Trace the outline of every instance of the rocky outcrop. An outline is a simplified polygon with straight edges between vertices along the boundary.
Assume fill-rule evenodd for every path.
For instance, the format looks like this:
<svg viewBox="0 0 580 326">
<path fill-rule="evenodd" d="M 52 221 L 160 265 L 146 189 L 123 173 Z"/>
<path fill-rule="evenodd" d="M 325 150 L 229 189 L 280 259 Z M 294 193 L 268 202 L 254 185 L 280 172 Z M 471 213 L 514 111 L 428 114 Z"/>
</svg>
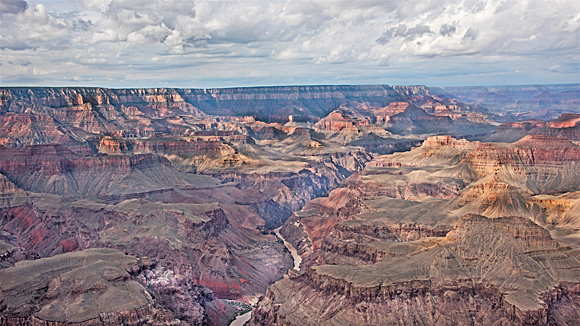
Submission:
<svg viewBox="0 0 580 326">
<path fill-rule="evenodd" d="M 349 180 L 348 187 L 359 191 L 362 196 L 385 196 L 393 198 L 407 199 L 410 198 L 431 196 L 431 197 L 447 199 L 454 198 L 458 196 L 461 189 L 461 185 L 455 184 L 448 184 L 444 182 L 440 182 L 432 183 L 427 181 L 420 183 L 383 184 L 375 182 L 361 182 L 353 178 Z"/>
<path fill-rule="evenodd" d="M 497 172 L 500 165 L 511 165 L 518 171 L 522 165 L 535 166 L 543 165 L 550 166 L 560 166 L 569 162 L 576 162 L 580 161 L 580 147 L 565 139 L 546 136 L 527 136 L 510 146 L 502 146 L 489 143 L 480 145 L 477 150 L 470 153 L 465 157 L 465 161 L 474 167 L 475 171 L 481 174 L 488 174 Z"/>
<path fill-rule="evenodd" d="M 35 145 L 12 149 L 0 147 L 0 171 L 12 182 L 20 188 L 26 190 L 85 198 L 106 198 L 131 194 L 147 193 L 158 190 L 166 190 L 179 187 L 212 185 L 220 181 L 206 177 L 182 172 L 174 169 L 167 158 L 154 154 L 116 155 L 79 155 L 60 145 Z"/>
<path fill-rule="evenodd" d="M 376 168 L 400 168 L 405 172 L 400 174 L 411 176 L 411 172 L 423 170 L 428 166 L 437 167 L 438 172 L 432 175 L 439 177 L 430 179 L 445 183 L 448 187 L 456 182 L 449 182 L 442 178 L 449 178 L 462 180 L 458 185 L 460 190 L 466 184 L 491 175 L 496 175 L 501 179 L 532 194 L 574 191 L 578 186 L 578 180 L 573 176 L 576 172 L 580 158 L 580 147 L 566 139 L 548 136 L 539 135 L 537 136 L 527 136 L 512 144 L 471 142 L 464 140 L 457 140 L 447 136 L 438 136 L 428 138 L 421 147 L 414 149 L 409 152 L 383 156 L 375 159 L 362 174 L 367 176 L 372 174 L 395 175 L 399 173 Z M 402 169 L 402 167 L 415 167 L 419 169 Z M 442 170 L 441 166 L 450 167 Z M 430 180 L 424 176 L 422 180 Z"/>
<path fill-rule="evenodd" d="M 318 129 L 328 131 L 340 131 L 345 130 L 358 131 L 358 126 L 367 126 L 371 124 L 369 117 L 357 116 L 352 116 L 348 111 L 342 110 L 335 110 L 314 125 Z"/>
<path fill-rule="evenodd" d="M 131 278 L 147 266 L 145 260 L 130 256 L 118 251 L 109 249 L 91 249 L 78 252 L 59 255 L 51 258 L 19 262 L 13 267 L 0 270 L 0 321 L 4 325 L 67 325 L 71 324 L 86 325 L 104 324 L 109 325 L 117 324 L 132 325 L 178 325 L 182 324 L 172 313 L 156 305 L 150 294 L 137 282 Z M 199 314 L 200 320 L 199 325 L 203 320 L 203 314 Z"/>
<path fill-rule="evenodd" d="M 450 136 L 433 136 L 428 138 L 422 143 L 420 147 L 414 148 L 410 151 L 393 155 L 387 155 L 376 158 L 373 162 L 369 163 L 369 167 L 393 167 L 416 166 L 455 165 L 462 161 L 467 153 L 474 150 L 479 146 L 479 142 L 472 142 L 462 139 L 456 139 Z"/>
<path fill-rule="evenodd" d="M 176 140 L 177 139 L 150 138 L 145 140 L 116 138 L 108 136 L 101 139 L 97 146 L 98 152 L 114 155 L 142 154 L 149 153 L 168 156 L 174 154 L 184 157 L 206 156 L 215 157 L 228 154 L 234 154 L 237 150 L 233 147 L 228 145 L 228 143 L 245 144 L 253 144 L 254 140 L 250 137 L 243 135 L 235 135 L 229 131 L 224 131 L 217 134 L 232 134 L 225 136 L 205 135 L 202 137 L 195 137 Z M 192 132 L 195 134 L 200 132 Z"/>
<path fill-rule="evenodd" d="M 128 200 L 115 205 L 96 205 L 82 200 L 69 206 L 55 203 L 40 206 L 29 204 L 2 210 L 0 221 L 0 236 L 4 233 L 10 236 L 2 238 L 21 248 L 24 253 L 12 253 L 7 250 L 7 256 L 0 263 L 4 268 L 4 262 L 12 265 L 15 261 L 43 257 L 58 257 L 67 252 L 94 247 L 99 248 L 106 247 L 113 248 L 135 255 L 148 255 L 155 268 L 138 279 L 164 308 L 172 312 L 176 318 L 195 324 L 202 318 L 209 318 L 206 314 L 206 308 L 210 309 L 217 318 L 226 320 L 230 317 L 220 315 L 232 309 L 222 312 L 213 301 L 216 297 L 242 299 L 245 294 L 262 292 L 270 282 L 281 277 L 279 270 L 291 264 L 291 258 L 283 256 L 282 245 L 271 239 L 241 227 L 239 217 L 235 216 L 231 221 L 225 213 L 230 214 L 231 207 L 227 207 L 225 211 L 214 204 L 167 204 L 143 202 L 139 200 Z M 269 267 L 255 268 L 264 262 L 264 257 L 268 257 Z M 251 250 L 249 243 L 262 243 L 258 248 Z M 240 212 L 245 219 L 251 212 Z M 210 293 L 207 286 L 216 291 Z M 242 207 L 233 207 L 234 212 Z M 209 320 L 211 325 L 218 320 Z M 53 205 L 60 207 L 55 210 Z"/>
<path fill-rule="evenodd" d="M 553 240 L 549 232 L 532 221 L 526 218 L 520 217 L 500 217 L 492 219 L 476 214 L 467 214 L 460 219 L 455 226 L 455 230 L 447 234 L 446 238 L 453 241 L 459 238 L 464 237 L 466 232 L 479 229 L 477 227 L 492 225 L 494 229 L 508 234 L 522 244 L 525 250 L 530 251 L 536 251 L 544 249 L 557 249 L 561 247 L 559 243 Z"/>
<path fill-rule="evenodd" d="M 381 155 L 391 154 L 397 152 L 405 152 L 410 150 L 421 145 L 422 141 L 417 139 L 402 139 L 386 138 L 378 136 L 374 134 L 370 134 L 370 135 L 353 141 L 348 144 L 355 146 L 359 146 L 365 148 L 367 151 Z"/>
<path fill-rule="evenodd" d="M 123 174 L 130 172 L 131 169 L 148 166 L 163 165 L 169 165 L 168 161 L 161 157 L 153 155 L 117 156 L 89 156 L 77 155 L 65 147 L 58 144 L 51 144 L 47 145 L 34 145 L 21 148 L 10 149 L 5 147 L 0 147 L 0 172 L 6 175 L 14 175 L 23 174 L 29 172 L 40 172 L 45 175 L 59 175 L 78 170 L 89 170 L 96 173 L 108 170 L 115 170 L 116 173 Z"/>
<path fill-rule="evenodd" d="M 552 128 L 556 128 L 560 129 L 576 127 L 580 124 L 580 114 L 568 113 L 564 113 L 557 119 L 547 122 L 547 126 Z"/>
<path fill-rule="evenodd" d="M 564 321 L 560 311 L 573 320 L 579 318 L 578 314 L 561 308 L 578 300 L 580 279 L 575 271 L 580 269 L 577 259 L 580 252 L 564 247 L 552 240 L 548 232 L 527 219 L 515 217 L 492 219 L 476 215 L 467 215 L 458 222 L 454 231 L 445 238 L 432 242 L 430 247 L 419 246 L 416 251 L 403 257 L 387 256 L 373 264 L 360 266 L 330 265 L 315 266 L 302 274 L 293 274 L 271 286 L 253 314 L 251 325 L 330 325 L 344 323 L 389 325 L 393 323 L 414 324 L 419 320 L 428 324 L 491 324 L 526 325 L 530 324 L 545 325 Z M 531 278 L 535 280 L 533 285 L 527 281 Z"/>
<path fill-rule="evenodd" d="M 529 195 L 520 193 L 517 188 L 505 182 L 503 182 L 496 177 L 486 178 L 476 183 L 464 191 L 459 199 L 455 201 L 454 213 L 458 215 L 463 215 L 467 213 L 471 213 L 480 214 L 489 217 L 496 217 L 520 215 L 526 216 L 530 219 L 540 224 L 545 224 L 545 215 L 541 208 L 537 205 Z"/>
<path fill-rule="evenodd" d="M 566 171 L 574 170 L 576 145 L 566 140 L 547 137 L 529 137 L 513 144 L 492 144 L 459 140 L 446 136 L 436 136 L 426 140 L 421 147 L 406 153 L 397 153 L 376 158 L 363 170 L 350 176 L 342 187 L 332 191 L 327 198 L 317 198 L 307 203 L 300 212 L 296 212 L 280 230 L 286 240 L 294 245 L 303 258 L 301 267 L 334 272 L 325 274 L 320 284 L 336 284 L 329 288 L 310 286 L 312 279 L 304 279 L 302 285 L 291 283 L 290 288 L 308 287 L 308 296 L 297 299 L 334 305 L 332 298 L 348 296 L 353 290 L 353 284 L 331 283 L 326 277 L 332 275 L 333 279 L 347 275 L 349 279 L 367 284 L 383 273 L 388 262 L 400 264 L 397 279 L 407 274 L 415 275 L 412 284 L 429 280 L 429 285 L 419 289 L 408 290 L 412 293 L 429 293 L 421 305 L 433 302 L 432 284 L 436 280 L 447 279 L 449 273 L 460 279 L 474 277 L 473 272 L 460 268 L 455 272 L 448 270 L 426 275 L 424 271 L 437 269 L 439 265 L 416 267 L 407 271 L 405 260 L 418 255 L 417 262 L 440 255 L 460 255 L 460 261 L 477 262 L 474 271 L 488 270 L 486 281 L 502 279 L 500 267 L 491 267 L 480 258 L 489 247 L 488 243 L 480 243 L 484 248 L 473 249 L 468 239 L 486 241 L 479 232 L 504 235 L 496 240 L 498 246 L 518 251 L 522 262 L 545 277 L 547 272 L 538 270 L 528 255 L 550 255 L 556 261 L 557 252 L 569 250 L 552 239 L 550 233 L 536 224 L 547 225 L 553 212 L 544 211 L 529 189 L 541 192 L 553 189 L 574 189 L 578 179 L 570 174 L 566 180 L 558 179 L 557 175 L 568 175 Z M 256 313 L 258 323 L 276 322 L 283 324 L 290 320 L 287 324 L 336 323 L 334 318 L 288 304 L 288 310 L 299 309 L 296 316 L 273 317 L 282 307 L 269 303 L 264 316 Z M 513 300 L 501 309 L 506 322 L 533 320 L 537 322 L 547 322 L 547 307 L 530 309 L 528 303 L 513 306 Z M 388 289 L 382 280 L 373 291 L 365 287 L 357 290 L 374 293 L 370 298 L 363 294 L 354 303 L 379 301 L 386 297 L 393 297 L 393 293 L 371 292 L 380 289 Z M 494 294 L 485 300 L 497 301 L 508 295 L 498 284 L 489 283 L 485 288 L 494 288 Z M 366 315 L 353 318 L 351 310 L 346 314 L 336 312 L 351 323 L 366 324 L 371 317 Z M 416 318 L 432 318 L 433 314 L 441 314 L 440 308 L 429 306 L 429 312 Z M 498 162 L 499 172 L 479 168 L 488 162 Z M 461 219 L 453 231 L 453 226 L 459 217 L 468 213 L 483 214 L 476 219 L 469 215 Z M 498 154 L 499 159 L 474 161 L 479 154 L 486 157 Z M 399 309 L 426 309 L 405 302 Z M 569 201 L 559 214 L 560 218 L 573 206 Z M 462 242 L 452 249 L 446 245 L 460 238 Z M 335 312 L 343 309 L 357 309 L 353 307 L 347 308 L 337 301 Z M 480 297 L 482 288 L 472 289 Z M 382 303 L 374 308 L 384 309 L 388 306 Z M 292 292 L 293 297 L 300 296 L 300 290 Z M 465 299 L 473 303 L 482 297 Z M 441 318 L 443 325 L 453 319 Z M 530 290 L 524 283 L 519 283 L 522 289 Z M 545 284 L 545 291 L 550 291 L 552 285 Z M 324 300 L 315 294 L 324 292 Z M 401 320 L 408 318 L 393 312 Z M 526 152 L 532 156 L 512 154 Z M 555 204 L 544 202 L 544 208 Z M 375 320 L 378 324 L 390 322 Z M 519 214 L 526 218 L 513 218 Z M 281 301 L 276 293 L 276 303 Z M 435 324 L 438 319 L 428 319 Z"/>
<path fill-rule="evenodd" d="M 85 141 L 91 140 L 94 136 L 87 133 L 80 129 L 61 124 L 52 117 L 44 115 L 37 115 L 29 113 L 24 113 L 20 114 L 14 113 L 0 114 L 0 145 L 11 147 L 20 147 L 28 145 L 58 143 L 68 147 L 75 152 L 88 154 L 92 152 L 92 148 Z"/>
</svg>

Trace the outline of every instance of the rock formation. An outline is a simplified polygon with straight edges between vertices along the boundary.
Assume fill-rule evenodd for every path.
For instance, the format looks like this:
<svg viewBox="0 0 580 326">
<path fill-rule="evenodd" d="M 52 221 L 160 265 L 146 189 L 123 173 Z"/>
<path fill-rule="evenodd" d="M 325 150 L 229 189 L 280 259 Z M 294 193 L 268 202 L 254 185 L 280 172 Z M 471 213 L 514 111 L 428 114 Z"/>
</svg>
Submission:
<svg viewBox="0 0 580 326">
<path fill-rule="evenodd" d="M 31 261 L 22 261 L 9 268 L 0 270 L 0 322 L 4 325 L 68 325 L 72 323 L 79 325 L 113 324 L 134 325 L 178 325 L 182 324 L 172 313 L 159 306 L 142 285 L 132 279 L 132 275 L 138 275 L 144 268 L 148 268 L 146 261 L 112 249 L 90 249 Z M 200 324 L 204 317 L 201 311 L 196 311 Z"/>
<path fill-rule="evenodd" d="M 576 279 L 558 273 L 566 264 L 574 271 L 578 236 L 580 151 L 574 139 L 579 117 L 568 113 L 551 122 L 523 121 L 517 115 L 495 114 L 479 103 L 467 103 L 421 86 L 312 86 L 212 89 L 4 88 L 0 88 L 0 276 L 0 324 L 60 325 L 69 323 L 226 325 L 240 308 L 266 293 L 253 317 L 253 323 L 303 324 L 338 323 L 372 324 L 391 310 L 395 320 L 449 323 L 463 313 L 461 323 L 516 323 L 522 320 L 557 322 L 563 318 L 575 318 Z M 500 283 L 505 273 L 492 263 L 475 262 L 473 253 L 514 260 L 507 283 Z M 297 249 L 302 258 L 303 273 L 292 271 L 292 256 L 272 230 L 280 227 L 280 234 Z M 120 295 L 114 306 L 88 304 L 108 299 L 111 292 Z M 296 298 L 322 308 L 323 314 L 301 308 Z M 492 317 L 477 312 L 488 308 L 498 310 Z M 537 287 L 525 285 L 532 276 L 541 281 Z M 72 263 L 70 273 L 53 266 Z M 499 230 L 498 238 L 488 239 L 489 230 Z M 528 301 L 513 301 L 523 290 Z"/>
<path fill-rule="evenodd" d="M 328 196 L 310 201 L 286 222 L 280 231 L 299 251 L 303 259 L 301 274 L 289 273 L 287 277 L 271 286 L 254 314 L 251 323 L 256 325 L 415 324 L 563 324 L 567 320 L 577 320 L 579 274 L 578 251 L 566 245 L 577 246 L 577 231 L 572 231 L 572 225 L 578 226 L 576 209 L 578 182 L 577 170 L 579 147 L 566 139 L 547 136 L 528 136 L 513 144 L 471 142 L 446 136 L 428 138 L 421 146 L 410 151 L 377 157 L 363 170 L 352 175 Z"/>
<path fill-rule="evenodd" d="M 514 86 L 470 87 L 430 87 L 429 89 L 432 94 L 440 95 L 456 99 L 464 103 L 468 103 L 475 106 L 482 106 L 497 114 L 517 116 L 520 120 L 524 120 L 532 118 L 544 120 L 550 120 L 555 119 L 564 113 L 580 113 L 578 109 L 580 101 L 578 95 L 580 91 L 580 84 L 569 84 L 565 85 L 536 85 Z"/>
<path fill-rule="evenodd" d="M 302 274 L 294 273 L 272 285 L 260 301 L 251 321 L 250 325 L 326 325 L 349 324 L 367 325 L 418 324 L 466 325 L 470 324 L 539 325 L 555 324 L 562 325 L 579 319 L 580 251 L 561 246 L 551 238 L 548 232 L 528 219 L 521 217 L 488 218 L 478 215 L 468 214 L 460 219 L 453 230 L 444 237 L 407 243 L 406 250 L 399 250 L 399 255 L 387 256 L 372 264 L 363 266 L 323 265 L 312 267 Z"/>
<path fill-rule="evenodd" d="M 528 135 L 543 135 L 564 137 L 570 140 L 576 141 L 580 140 L 580 114 L 563 113 L 558 119 L 550 121 L 544 121 L 533 119 L 526 121 L 513 122 L 505 123 L 499 126 L 496 133 L 485 138 L 488 141 L 499 141 L 508 142 L 517 141 Z"/>
</svg>

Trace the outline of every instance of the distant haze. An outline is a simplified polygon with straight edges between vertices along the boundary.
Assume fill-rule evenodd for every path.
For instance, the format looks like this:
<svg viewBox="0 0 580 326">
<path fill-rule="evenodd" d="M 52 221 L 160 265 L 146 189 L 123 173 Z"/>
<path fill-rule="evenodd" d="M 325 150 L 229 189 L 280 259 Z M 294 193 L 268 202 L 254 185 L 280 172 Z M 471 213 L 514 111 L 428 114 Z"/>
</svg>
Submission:
<svg viewBox="0 0 580 326">
<path fill-rule="evenodd" d="M 360 84 L 420 85 L 437 86 L 550 84 L 580 83 L 580 2 L 576 0 L 552 1 L 447 0 L 431 1 L 220 1 L 107 0 L 48 1 L 0 0 L 0 86 L 71 86 L 204 88 L 265 85 Z"/>
</svg>

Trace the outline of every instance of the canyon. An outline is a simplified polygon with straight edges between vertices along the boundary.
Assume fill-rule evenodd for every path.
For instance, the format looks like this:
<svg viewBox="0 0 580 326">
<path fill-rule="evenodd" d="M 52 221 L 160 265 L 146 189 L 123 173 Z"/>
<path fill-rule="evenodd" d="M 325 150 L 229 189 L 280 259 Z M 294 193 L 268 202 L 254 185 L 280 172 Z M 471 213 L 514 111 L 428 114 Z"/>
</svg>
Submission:
<svg viewBox="0 0 580 326">
<path fill-rule="evenodd" d="M 452 324 L 559 325 L 580 320 L 580 116 L 576 85 L 504 89 L 506 98 L 518 101 L 517 111 L 481 89 L 428 88 L 423 86 L 347 85 L 200 89 L 0 88 L 0 324 L 14 325 L 229 325 L 232 321 L 257 325 L 448 325 Z"/>
</svg>

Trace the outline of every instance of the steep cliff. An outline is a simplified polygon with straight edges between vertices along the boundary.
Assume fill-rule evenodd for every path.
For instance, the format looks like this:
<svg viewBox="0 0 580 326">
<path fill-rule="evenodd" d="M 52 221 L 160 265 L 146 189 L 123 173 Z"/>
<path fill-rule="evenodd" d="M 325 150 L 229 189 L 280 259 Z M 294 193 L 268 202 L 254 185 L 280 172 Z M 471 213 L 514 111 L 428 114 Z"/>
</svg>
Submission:
<svg viewBox="0 0 580 326">
<path fill-rule="evenodd" d="M 49 325 L 81 320 L 87 325 L 98 319 L 108 324 L 196 324 L 225 325 L 237 309 L 222 298 L 252 302 L 273 283 L 254 318 L 261 323 L 297 324 L 332 323 L 371 323 L 392 310 L 396 320 L 450 323 L 455 320 L 507 323 L 523 319 L 574 318 L 575 287 L 561 282 L 552 256 L 536 260 L 552 273 L 550 283 L 541 268 L 529 269 L 543 288 L 525 297 L 536 303 L 539 294 L 550 307 L 513 303 L 511 291 L 535 289 L 517 281 L 522 272 L 514 267 L 508 290 L 497 283 L 505 276 L 498 270 L 490 283 L 480 276 L 492 265 L 475 263 L 472 255 L 490 251 L 500 259 L 512 258 L 526 268 L 530 266 L 524 255 L 564 253 L 561 262 L 575 270 L 567 245 L 576 246 L 578 239 L 578 146 L 569 140 L 532 134 L 511 144 L 469 141 L 462 138 L 483 140 L 509 117 L 491 114 L 484 107 L 433 94 L 423 86 L 301 86 L 212 89 L 0 88 L 0 206 L 0 269 L 13 271 L 30 259 L 42 270 L 45 263 L 89 252 L 91 248 L 115 249 L 136 257 L 149 256 L 147 266 L 121 280 L 83 279 L 82 273 L 66 276 L 59 270 L 45 277 L 89 284 L 94 282 L 111 287 L 132 285 L 126 300 L 138 304 L 128 310 L 92 309 L 89 320 L 81 316 L 87 311 L 76 295 L 98 297 L 104 288 L 90 286 L 89 294 L 62 284 L 41 299 L 46 287 L 33 285 L 30 310 L 10 310 L 14 297 L 0 296 L 0 323 Z M 290 271 L 290 278 L 282 278 L 292 265 L 291 255 L 271 230 L 281 226 L 280 234 L 302 254 L 303 276 Z M 322 318 L 314 311 L 281 302 L 300 289 L 307 291 L 294 298 L 313 298 L 313 307 L 327 307 Z M 565 115 L 541 128 L 564 130 L 577 127 L 576 116 Z M 71 313 L 43 319 L 37 313 L 53 302 L 52 306 Z M 443 267 L 451 250 L 459 256 L 448 266 L 469 268 L 462 276 Z M 522 215 L 550 229 L 548 234 L 518 219 L 504 220 L 510 215 Z M 384 264 L 388 262 L 408 275 L 399 282 Z M 387 286 L 382 290 L 356 282 L 380 279 Z M 472 211 L 487 216 L 481 220 L 460 217 Z M 10 279 L 28 288 L 27 281 L 10 273 Z M 486 240 L 490 229 L 499 230 L 497 240 Z M 287 297 L 274 293 L 279 284 L 286 286 Z M 353 311 L 348 302 L 358 304 L 356 317 L 344 315 Z M 496 308 L 497 316 L 472 313 Z M 457 290 L 445 288 L 446 281 L 458 283 Z M 461 239 L 478 239 L 477 249 Z M 398 289 L 411 287 L 403 300 Z M 286 314 L 286 307 L 302 315 Z M 487 217 L 501 218 L 489 225 Z M 387 274 L 367 273 L 374 268 Z M 275 304 L 266 303 L 275 294 Z M 393 298 L 385 306 L 382 298 Z"/>
<path fill-rule="evenodd" d="M 411 324 L 473 324 L 538 325 L 559 324 L 578 319 L 579 277 L 579 251 L 560 246 L 544 229 L 525 218 L 515 217 L 492 219 L 476 215 L 467 215 L 459 220 L 454 230 L 444 238 L 439 238 L 428 247 L 420 246 L 398 257 L 388 256 L 373 264 L 363 266 L 327 265 L 312 267 L 302 274 L 292 274 L 271 286 L 252 316 L 251 325 L 326 325 L 347 324 L 372 325 Z"/>
<path fill-rule="evenodd" d="M 135 107 L 143 106 L 154 116 L 162 116 L 179 111 L 191 114 L 200 114 L 196 107 L 208 114 L 228 116 L 232 115 L 243 116 L 252 115 L 266 119 L 271 116 L 308 115 L 321 117 L 343 104 L 369 103 L 375 106 L 383 106 L 395 100 L 399 100 L 417 95 L 429 95 L 429 91 L 424 86 L 370 86 L 304 86 L 215 89 L 115 89 L 93 88 L 5 88 L 0 91 L 0 103 L 5 111 L 10 111 L 17 107 L 29 106 L 54 108 L 72 106 L 81 106 L 90 107 L 102 105 L 117 106 L 115 105 L 129 104 Z"/>
<path fill-rule="evenodd" d="M 424 244 L 394 246 L 393 242 L 421 241 L 430 237 L 442 236 L 451 229 L 459 217 L 469 213 L 475 213 L 490 217 L 522 216 L 555 230 L 569 229 L 576 219 L 570 217 L 575 213 L 574 201 L 558 205 L 536 199 L 533 195 L 575 191 L 578 187 L 578 152 L 578 146 L 567 140 L 546 136 L 529 136 L 513 144 L 481 143 L 455 139 L 448 136 L 437 136 L 427 139 L 420 147 L 407 152 L 377 157 L 361 171 L 350 176 L 340 188 L 333 190 L 328 196 L 312 200 L 290 218 L 281 229 L 281 234 L 297 248 L 303 259 L 302 264 L 305 268 L 322 264 L 352 265 L 373 263 L 385 257 L 396 257 Z M 557 236 L 568 242 L 575 243 L 575 232 L 570 230 Z"/>
</svg>

